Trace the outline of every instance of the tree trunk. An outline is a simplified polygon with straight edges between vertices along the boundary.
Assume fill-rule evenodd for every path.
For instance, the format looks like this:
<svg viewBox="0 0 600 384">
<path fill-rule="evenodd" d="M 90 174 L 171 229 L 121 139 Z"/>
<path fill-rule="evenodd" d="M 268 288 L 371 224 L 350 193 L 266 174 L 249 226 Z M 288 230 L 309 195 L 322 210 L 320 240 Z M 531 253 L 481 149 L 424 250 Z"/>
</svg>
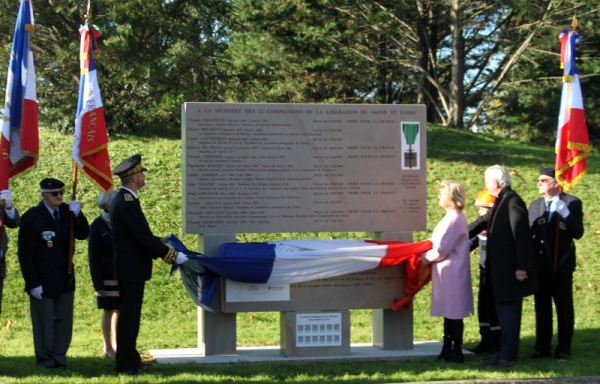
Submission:
<svg viewBox="0 0 600 384">
<path fill-rule="evenodd" d="M 452 0 L 450 15 L 450 26 L 452 34 L 452 85 L 450 105 L 451 104 L 449 125 L 458 128 L 464 128 L 463 116 L 465 105 L 464 97 L 465 47 L 464 37 L 462 33 L 462 25 L 460 3 L 461 0 Z"/>
</svg>

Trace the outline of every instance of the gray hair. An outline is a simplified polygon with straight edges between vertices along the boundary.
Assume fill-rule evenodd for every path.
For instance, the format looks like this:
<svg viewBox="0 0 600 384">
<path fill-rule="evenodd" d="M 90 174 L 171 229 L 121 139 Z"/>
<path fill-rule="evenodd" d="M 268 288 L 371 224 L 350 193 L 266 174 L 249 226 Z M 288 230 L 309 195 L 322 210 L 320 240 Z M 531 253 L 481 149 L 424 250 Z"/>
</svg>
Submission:
<svg viewBox="0 0 600 384">
<path fill-rule="evenodd" d="M 496 181 L 501 189 L 502 188 L 511 186 L 512 182 L 510 174 L 507 168 L 499 165 L 495 165 L 486 169 L 485 174 L 485 180 L 490 181 Z"/>
<path fill-rule="evenodd" d="M 105 192 L 100 193 L 100 194 L 97 201 L 97 206 L 104 211 L 108 212 L 111 204 L 114 198 L 117 194 L 118 193 L 115 189 L 110 191 L 105 193 Z"/>
</svg>

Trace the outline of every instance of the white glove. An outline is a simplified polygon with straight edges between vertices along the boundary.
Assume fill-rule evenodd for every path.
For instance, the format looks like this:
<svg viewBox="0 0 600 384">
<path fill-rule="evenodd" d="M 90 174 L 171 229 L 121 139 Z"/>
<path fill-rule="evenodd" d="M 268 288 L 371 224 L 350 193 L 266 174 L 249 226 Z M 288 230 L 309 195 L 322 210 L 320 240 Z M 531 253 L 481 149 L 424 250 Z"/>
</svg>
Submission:
<svg viewBox="0 0 600 384">
<path fill-rule="evenodd" d="M 180 252 L 179 251 L 175 261 L 176 264 L 181 264 L 186 261 L 188 260 L 188 258 L 184 253 Z"/>
<path fill-rule="evenodd" d="M 0 200 L 4 200 L 6 209 L 11 209 L 12 207 L 12 193 L 10 189 L 6 189 L 1 191 L 0 192 Z"/>
<path fill-rule="evenodd" d="M 74 200 L 68 203 L 69 205 L 69 209 L 72 213 L 73 211 L 74 216 L 77 217 L 81 211 L 80 203 L 78 201 Z"/>
<path fill-rule="evenodd" d="M 568 208 L 567 205 L 564 201 L 560 200 L 556 202 L 556 204 L 555 211 L 564 218 L 569 217 L 567 216 L 571 213 L 570 212 Z"/>
<path fill-rule="evenodd" d="M 41 286 L 39 286 L 30 290 L 31 296 L 32 296 L 37 299 L 40 300 L 42 299 L 43 287 Z"/>
</svg>

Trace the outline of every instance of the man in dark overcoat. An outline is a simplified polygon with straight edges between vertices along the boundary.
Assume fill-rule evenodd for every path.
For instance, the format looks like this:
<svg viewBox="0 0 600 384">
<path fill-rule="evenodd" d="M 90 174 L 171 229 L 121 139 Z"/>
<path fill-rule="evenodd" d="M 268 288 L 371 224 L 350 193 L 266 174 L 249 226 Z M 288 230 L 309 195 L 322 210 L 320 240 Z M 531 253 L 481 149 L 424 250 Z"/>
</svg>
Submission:
<svg viewBox="0 0 600 384">
<path fill-rule="evenodd" d="M 574 239 L 579 239 L 584 235 L 582 201 L 575 196 L 559 193 L 559 184 L 555 178 L 555 170 L 551 168 L 542 168 L 537 181 L 538 191 L 544 197 L 534 200 L 529 207 L 529 219 L 539 274 L 540 288 L 535 294 L 536 332 L 535 352 L 530 357 L 535 358 L 551 356 L 551 344 L 553 329 L 552 300 L 556 307 L 558 330 L 558 342 L 553 355 L 560 360 L 569 359 L 571 352 L 571 343 L 574 331 L 573 275 L 576 265 L 576 251 Z"/>
<path fill-rule="evenodd" d="M 66 354 L 72 338 L 75 280 L 73 264 L 69 257 L 70 227 L 72 221 L 74 238 L 80 240 L 85 240 L 89 234 L 88 222 L 77 201 L 63 202 L 64 183 L 58 179 L 46 178 L 40 182 L 42 201 L 36 206 L 29 209 L 22 217 L 18 240 L 18 256 L 21 269 L 25 282 L 25 291 L 30 295 L 30 306 L 36 362 L 38 366 L 47 368 L 66 367 Z"/>
<path fill-rule="evenodd" d="M 486 270 L 496 303 L 496 308 L 501 329 L 501 340 L 500 351 L 495 359 L 482 365 L 490 367 L 509 367 L 514 365 L 518 356 L 523 297 L 533 294 L 537 288 L 536 268 L 531 245 L 527 208 L 523 200 L 511 187 L 511 178 L 508 170 L 504 167 L 497 165 L 487 168 L 485 174 L 485 186 L 491 195 L 497 197 L 495 204 L 486 215 L 480 217 L 469 226 L 469 235 L 472 237 L 487 228 L 487 251 Z"/>
<path fill-rule="evenodd" d="M 145 186 L 145 173 L 147 169 L 142 166 L 140 155 L 134 155 L 121 163 L 113 170 L 113 174 L 120 178 L 122 187 L 111 203 L 110 213 L 113 236 L 114 259 L 115 277 L 118 283 L 121 302 L 120 313 L 117 325 L 117 337 L 116 368 L 117 372 L 135 376 L 148 366 L 142 363 L 136 344 L 139 332 L 145 282 L 151 278 L 153 259 L 162 258 L 167 264 L 181 263 L 188 259 L 185 255 L 170 248 L 165 243 L 167 239 L 154 236 L 150 228 L 147 220 L 141 208 L 137 194 L 140 189 Z"/>
</svg>

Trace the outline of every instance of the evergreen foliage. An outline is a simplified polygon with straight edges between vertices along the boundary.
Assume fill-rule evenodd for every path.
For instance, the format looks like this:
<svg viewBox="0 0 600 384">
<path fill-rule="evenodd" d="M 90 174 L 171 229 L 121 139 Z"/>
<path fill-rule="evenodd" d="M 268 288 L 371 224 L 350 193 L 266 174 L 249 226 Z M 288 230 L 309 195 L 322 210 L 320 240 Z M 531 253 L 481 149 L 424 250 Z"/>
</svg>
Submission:
<svg viewBox="0 0 600 384">
<path fill-rule="evenodd" d="M 110 132 L 179 137 L 182 102 L 204 101 L 314 103 L 384 103 L 427 104 L 428 122 L 459 128 L 477 126 L 523 140 L 548 144 L 553 143 L 560 91 L 560 80 L 558 32 L 571 26 L 573 15 L 577 15 L 582 39 L 578 47 L 578 62 L 589 130 L 593 139 L 600 134 L 599 81 L 599 0 L 578 1 L 524 0 L 417 0 L 409 3 L 390 0 L 212 0 L 136 1 L 97 0 L 91 2 L 91 22 L 104 32 L 97 42 L 96 64 Z M 37 73 L 41 124 L 62 132 L 72 132 L 77 99 L 79 27 L 85 20 L 87 2 L 68 0 L 34 2 L 36 29 L 32 39 Z M 19 0 L 0 0 L 0 69 L 7 67 Z M 0 84 L 6 84 L 6 70 L 0 70 Z"/>
</svg>

